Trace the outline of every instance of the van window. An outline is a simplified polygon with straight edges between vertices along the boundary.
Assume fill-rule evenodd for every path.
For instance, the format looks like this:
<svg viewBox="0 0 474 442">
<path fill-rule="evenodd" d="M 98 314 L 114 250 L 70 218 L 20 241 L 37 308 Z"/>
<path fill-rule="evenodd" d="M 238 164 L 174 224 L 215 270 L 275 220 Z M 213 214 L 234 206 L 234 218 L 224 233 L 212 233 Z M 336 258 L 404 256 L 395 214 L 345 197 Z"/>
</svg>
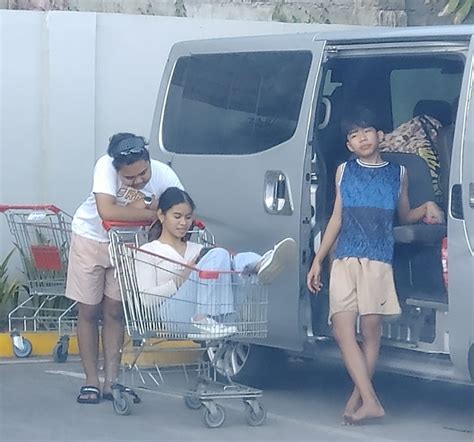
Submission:
<svg viewBox="0 0 474 442">
<path fill-rule="evenodd" d="M 459 95 L 462 76 L 462 71 L 454 72 L 437 67 L 432 68 L 412 69 L 398 69 L 391 71 L 390 84 L 392 107 L 392 116 L 394 128 L 407 120 L 407 116 L 410 116 L 415 108 L 416 104 L 425 99 L 442 101 L 452 104 Z"/>
<path fill-rule="evenodd" d="M 170 152 L 190 154 L 207 154 L 236 155 L 249 154 L 263 151 L 290 139 L 295 132 L 312 57 L 310 52 L 302 51 L 290 51 L 286 52 L 261 52 L 183 56 L 178 60 L 175 66 L 165 106 L 162 130 L 163 147 Z"/>
</svg>

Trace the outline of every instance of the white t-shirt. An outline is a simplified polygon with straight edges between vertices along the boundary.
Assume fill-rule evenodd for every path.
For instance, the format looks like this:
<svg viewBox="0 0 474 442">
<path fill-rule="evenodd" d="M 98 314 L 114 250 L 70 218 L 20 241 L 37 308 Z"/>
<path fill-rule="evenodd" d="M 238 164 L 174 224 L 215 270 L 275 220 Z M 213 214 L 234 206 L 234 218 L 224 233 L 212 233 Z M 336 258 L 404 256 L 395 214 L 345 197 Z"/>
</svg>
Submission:
<svg viewBox="0 0 474 442">
<path fill-rule="evenodd" d="M 153 255 L 137 252 L 135 263 L 136 273 L 138 285 L 141 295 L 142 302 L 148 306 L 160 304 L 165 297 L 170 297 L 174 295 L 183 282 L 179 275 L 184 271 L 184 267 L 179 264 L 182 263 L 187 264 L 198 255 L 203 247 L 201 244 L 187 241 L 184 256 L 180 254 L 170 245 L 161 243 L 158 239 L 149 243 L 143 245 L 140 249 L 152 253 Z"/>
<path fill-rule="evenodd" d="M 104 155 L 98 159 L 94 169 L 94 173 L 92 190 L 86 201 L 82 203 L 75 213 L 72 224 L 72 231 L 76 234 L 100 242 L 109 242 L 107 233 L 102 225 L 102 221 L 99 215 L 94 194 L 99 193 L 107 194 L 116 197 L 116 203 L 121 206 L 125 206 L 130 203 L 144 196 L 153 196 L 158 200 L 161 194 L 169 187 L 178 187 L 182 189 L 183 187 L 179 179 L 173 170 L 165 164 L 155 160 L 151 159 L 151 178 L 144 188 L 140 190 L 133 189 L 122 184 L 119 176 L 112 163 L 113 159 L 108 155 Z"/>
</svg>

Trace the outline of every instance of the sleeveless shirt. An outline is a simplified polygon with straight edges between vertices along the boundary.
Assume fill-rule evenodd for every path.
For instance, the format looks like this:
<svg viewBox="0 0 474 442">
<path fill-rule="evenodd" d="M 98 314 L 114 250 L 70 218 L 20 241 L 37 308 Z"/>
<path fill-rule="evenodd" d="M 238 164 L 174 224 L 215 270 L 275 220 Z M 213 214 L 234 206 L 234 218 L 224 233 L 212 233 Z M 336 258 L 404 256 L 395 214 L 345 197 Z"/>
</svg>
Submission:
<svg viewBox="0 0 474 442">
<path fill-rule="evenodd" d="M 393 231 L 393 225 L 394 213 L 397 207 L 403 175 L 405 171 L 404 167 L 393 163 L 385 162 L 378 164 L 367 164 L 358 159 L 355 159 L 342 164 L 342 175 L 339 182 L 340 193 L 342 201 L 342 224 L 335 252 L 335 258 L 339 259 L 348 257 L 365 258 L 391 264 L 393 259 L 394 244 Z"/>
</svg>

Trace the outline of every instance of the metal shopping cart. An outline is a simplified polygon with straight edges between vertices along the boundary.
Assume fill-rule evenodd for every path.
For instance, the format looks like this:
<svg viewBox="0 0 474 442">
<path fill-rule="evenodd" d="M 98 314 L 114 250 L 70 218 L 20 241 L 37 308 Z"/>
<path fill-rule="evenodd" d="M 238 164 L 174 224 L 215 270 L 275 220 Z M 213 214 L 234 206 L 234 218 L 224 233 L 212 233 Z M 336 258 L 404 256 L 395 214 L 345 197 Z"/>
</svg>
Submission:
<svg viewBox="0 0 474 442">
<path fill-rule="evenodd" d="M 5 215 L 15 246 L 19 252 L 24 272 L 27 279 L 27 285 L 28 297 L 12 310 L 8 316 L 9 330 L 13 340 L 13 350 L 15 355 L 21 358 L 29 356 L 32 350 L 31 342 L 21 336 L 21 332 L 34 331 L 54 331 L 58 333 L 59 339 L 53 350 L 53 357 L 56 362 L 65 362 L 68 356 L 69 336 L 75 332 L 77 318 L 73 309 L 76 304 L 64 297 L 71 235 L 71 216 L 53 205 L 0 205 L 0 212 Z"/>
<path fill-rule="evenodd" d="M 121 365 L 120 383 L 112 385 L 114 411 L 121 416 L 131 414 L 133 403 L 142 402 L 132 387 L 174 393 L 182 396 L 187 407 L 194 409 L 203 409 L 203 418 L 206 425 L 211 428 L 220 427 L 225 419 L 225 408 L 217 400 L 240 398 L 244 403 L 247 423 L 254 426 L 262 424 L 266 418 L 266 410 L 258 399 L 263 395 L 261 390 L 235 383 L 216 365 L 226 351 L 226 344 L 231 339 L 245 340 L 265 337 L 267 332 L 267 309 L 268 299 L 266 287 L 258 282 L 256 277 L 229 270 L 202 270 L 147 251 L 139 246 L 143 243 L 144 230 L 136 227 L 127 228 L 122 224 L 111 223 L 106 226 L 109 230 L 111 258 L 116 270 L 123 302 L 126 330 L 134 350 L 133 361 Z M 157 362 L 143 368 L 138 361 L 145 349 L 155 345 L 158 350 L 162 341 L 180 341 L 190 345 L 164 349 L 165 352 L 194 351 L 197 357 L 190 362 L 161 365 Z M 144 273 L 162 272 L 162 276 L 168 275 L 168 283 L 148 288 L 141 287 Z M 214 244 L 214 239 L 201 223 L 197 225 L 190 234 L 192 240 L 207 244 Z M 217 353 L 207 352 L 209 348 L 217 349 Z"/>
</svg>

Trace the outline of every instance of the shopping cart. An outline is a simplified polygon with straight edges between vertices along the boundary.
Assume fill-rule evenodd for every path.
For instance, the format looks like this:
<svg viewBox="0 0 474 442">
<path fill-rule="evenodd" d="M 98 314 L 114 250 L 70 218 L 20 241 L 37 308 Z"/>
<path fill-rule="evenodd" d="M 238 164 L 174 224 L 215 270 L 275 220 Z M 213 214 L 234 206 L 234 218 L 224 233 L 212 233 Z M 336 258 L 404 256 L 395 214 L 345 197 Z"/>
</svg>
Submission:
<svg viewBox="0 0 474 442">
<path fill-rule="evenodd" d="M 28 297 L 12 310 L 8 316 L 9 330 L 13 340 L 13 350 L 15 355 L 21 358 L 29 356 L 32 350 L 31 342 L 21 336 L 21 332 L 34 331 L 54 331 L 58 333 L 59 339 L 53 350 L 53 357 L 56 362 L 65 362 L 68 356 L 69 336 L 75 332 L 77 318 L 73 309 L 76 304 L 64 297 L 71 232 L 71 216 L 53 205 L 0 205 L 0 212 L 5 215 L 15 246 L 19 252 L 23 268 L 27 281 L 26 289 L 28 293 Z"/>
<path fill-rule="evenodd" d="M 140 247 L 146 236 L 144 230 L 111 223 L 107 225 L 109 231 L 111 259 L 115 267 L 123 303 L 126 331 L 133 346 L 134 356 L 132 361 L 121 365 L 119 380 L 112 388 L 114 411 L 121 416 L 131 414 L 133 403 L 142 402 L 132 387 L 174 393 L 182 396 L 187 407 L 194 409 L 203 408 L 203 418 L 206 425 L 211 428 L 220 427 L 225 419 L 225 408 L 215 401 L 226 399 L 241 399 L 245 406 L 247 423 L 254 426 L 262 424 L 266 418 L 266 410 L 258 399 L 263 395 L 261 390 L 235 383 L 217 364 L 227 350 L 226 346 L 230 339 L 239 341 L 265 337 L 267 332 L 267 309 L 268 299 L 266 287 L 258 282 L 256 277 L 229 270 L 202 270 L 147 251 Z M 189 346 L 176 345 L 175 349 L 166 348 L 160 351 L 193 351 L 197 353 L 193 361 L 180 364 L 164 364 L 154 363 L 148 367 L 141 366 L 138 359 L 145 349 L 154 345 L 158 352 L 162 341 L 181 341 Z M 148 289 L 140 286 L 144 272 L 163 272 L 180 288 L 174 293 L 167 288 L 169 284 Z M 214 243 L 214 239 L 202 224 L 198 223 L 190 234 L 192 240 L 208 245 Z M 202 325 L 202 319 L 211 322 L 206 325 Z M 208 352 L 210 348 L 217 348 L 217 352 Z"/>
</svg>

